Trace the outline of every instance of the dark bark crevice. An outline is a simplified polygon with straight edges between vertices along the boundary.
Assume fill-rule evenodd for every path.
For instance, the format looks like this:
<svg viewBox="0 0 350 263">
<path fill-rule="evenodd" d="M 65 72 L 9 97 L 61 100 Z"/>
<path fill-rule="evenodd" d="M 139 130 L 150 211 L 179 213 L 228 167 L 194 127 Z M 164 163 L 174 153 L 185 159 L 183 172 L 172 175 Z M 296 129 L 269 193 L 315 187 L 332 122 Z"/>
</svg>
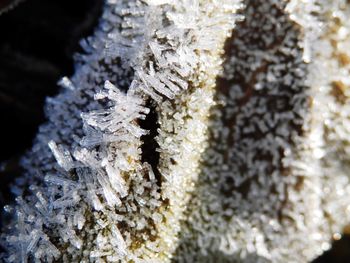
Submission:
<svg viewBox="0 0 350 263">
<path fill-rule="evenodd" d="M 157 143 L 156 138 L 158 135 L 158 130 L 160 126 L 158 122 L 158 115 L 156 111 L 156 106 L 149 101 L 146 106 L 150 107 L 150 111 L 144 120 L 139 120 L 140 127 L 143 129 L 148 130 L 148 134 L 141 137 L 143 143 L 141 149 L 142 150 L 141 159 L 142 162 L 146 162 L 150 164 L 157 180 L 157 184 L 160 188 L 161 184 L 161 176 L 160 172 L 158 168 L 160 157 L 160 153 L 156 150 L 159 148 L 159 144 Z"/>
</svg>

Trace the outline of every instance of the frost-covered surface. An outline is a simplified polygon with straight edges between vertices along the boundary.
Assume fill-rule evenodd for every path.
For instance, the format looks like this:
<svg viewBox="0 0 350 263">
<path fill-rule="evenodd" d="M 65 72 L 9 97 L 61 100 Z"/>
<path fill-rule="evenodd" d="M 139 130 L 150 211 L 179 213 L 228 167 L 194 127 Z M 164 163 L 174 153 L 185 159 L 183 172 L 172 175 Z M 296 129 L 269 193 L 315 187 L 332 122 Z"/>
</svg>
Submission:
<svg viewBox="0 0 350 263">
<path fill-rule="evenodd" d="M 349 5 L 342 1 L 291 1 L 285 6 L 275 1 L 248 1 L 244 11 L 245 21 L 237 26 L 232 39 L 228 41 L 226 48 L 227 59 L 224 74 L 218 79 L 216 100 L 221 104 L 212 109 L 212 122 L 209 127 L 209 146 L 203 157 L 202 172 L 188 210 L 188 218 L 183 227 L 181 244 L 178 250 L 179 260 L 186 262 L 236 262 L 240 259 L 244 262 L 307 262 L 329 248 L 332 234 L 338 239 L 343 226 L 349 222 L 350 213 L 349 160 L 350 121 L 349 86 Z"/>
<path fill-rule="evenodd" d="M 20 196 L 29 184 L 31 193 L 17 198 L 17 207 L 6 209 L 14 211 L 16 220 L 10 226 L 9 234 L 4 237 L 8 249 L 6 260 L 10 262 L 43 261 L 85 262 L 89 261 L 104 262 L 163 262 L 169 259 L 176 248 L 176 242 L 180 219 L 184 210 L 191 183 L 196 174 L 196 169 L 204 141 L 208 111 L 213 102 L 215 78 L 220 68 L 220 57 L 225 37 L 231 32 L 236 20 L 235 12 L 239 5 L 238 1 L 129 1 L 108 1 L 99 28 L 93 37 L 81 42 L 86 54 L 77 56 L 77 71 L 71 79 L 64 77 L 59 83 L 64 89 L 58 97 L 48 99 L 47 106 L 48 123 L 41 127 L 33 149 L 22 161 L 27 173 L 14 190 Z M 148 132 L 139 125 L 153 113 L 160 117 L 152 126 L 160 125 L 160 130 L 157 138 L 160 154 L 159 160 L 152 161 L 154 166 L 147 162 L 147 154 L 157 155 L 157 152 L 142 148 L 144 144 L 148 144 Z"/>
<path fill-rule="evenodd" d="M 344 1 L 209 0 L 147 0 L 108 0 L 99 26 L 94 36 L 81 42 L 86 53 L 76 56 L 76 72 L 70 79 L 65 77 L 58 83 L 64 88 L 57 97 L 48 99 L 46 108 L 49 121 L 41 127 L 32 150 L 24 157 L 22 163 L 26 171 L 13 190 L 18 196 L 16 207 L 6 207 L 15 217 L 2 239 L 7 251 L 3 257 L 9 262 L 169 262 L 306 262 L 328 249 L 333 233 L 338 236 L 342 226 L 349 222 L 350 119 L 349 40 L 349 4 Z M 225 39 L 225 62 L 222 66 Z M 234 26 L 243 16 L 245 20 Z"/>
</svg>

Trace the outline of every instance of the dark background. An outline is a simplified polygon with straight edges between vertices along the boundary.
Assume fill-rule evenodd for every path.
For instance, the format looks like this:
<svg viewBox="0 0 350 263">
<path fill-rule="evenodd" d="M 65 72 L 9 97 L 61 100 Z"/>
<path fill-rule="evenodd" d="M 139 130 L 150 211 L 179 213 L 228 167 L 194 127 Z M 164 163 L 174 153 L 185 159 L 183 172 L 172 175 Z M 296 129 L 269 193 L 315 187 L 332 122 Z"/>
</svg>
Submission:
<svg viewBox="0 0 350 263">
<path fill-rule="evenodd" d="M 0 205 L 1 209 L 6 203 L 10 203 L 14 200 L 10 193 L 9 186 L 15 177 L 21 174 L 18 162 L 19 157 L 30 147 L 39 125 L 45 121 L 43 110 L 45 97 L 56 95 L 58 88 L 56 84 L 60 77 L 72 75 L 74 71 L 73 54 L 80 51 L 79 40 L 84 37 L 92 34 L 102 10 L 103 0 L 26 0 L 17 4 L 12 0 L 0 0 Z M 333 262 L 338 263 L 350 263 L 350 237 L 346 236 L 334 244 L 332 249 L 313 262 L 317 263 Z M 11 6 L 13 4 L 12 8 L 5 12 L 1 12 Z M 0 219 L 0 229 L 2 224 Z"/>
<path fill-rule="evenodd" d="M 80 51 L 79 40 L 84 37 L 92 34 L 102 10 L 102 0 L 27 0 L 20 2 L 9 9 L 7 7 L 16 2 L 12 0 L 0 0 L 0 203 L 1 207 L 11 199 L 8 187 L 13 178 L 21 173 L 18 164 L 18 158 L 30 147 L 39 125 L 45 121 L 43 110 L 45 97 L 55 95 L 58 89 L 56 84 L 60 77 L 72 75 L 74 71 L 73 54 Z M 1 12 L 7 8 L 8 12 Z"/>
</svg>

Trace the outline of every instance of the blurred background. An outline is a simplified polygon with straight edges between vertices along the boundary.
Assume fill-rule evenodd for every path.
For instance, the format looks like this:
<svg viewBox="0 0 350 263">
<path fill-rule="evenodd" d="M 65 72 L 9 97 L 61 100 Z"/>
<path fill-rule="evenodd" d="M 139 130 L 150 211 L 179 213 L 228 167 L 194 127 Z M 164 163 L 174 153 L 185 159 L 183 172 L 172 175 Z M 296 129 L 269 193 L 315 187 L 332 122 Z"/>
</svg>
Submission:
<svg viewBox="0 0 350 263">
<path fill-rule="evenodd" d="M 12 181 L 22 173 L 18 163 L 19 158 L 29 148 L 40 124 L 45 121 L 43 109 L 46 96 L 54 96 L 57 92 L 58 88 L 56 84 L 60 77 L 72 75 L 74 71 L 73 54 L 80 51 L 79 40 L 93 33 L 93 29 L 97 24 L 102 11 L 103 0 L 0 0 L 0 206 L 2 211 L 4 205 L 13 202 L 13 197 L 9 189 Z M 314 261 L 316 263 L 332 262 L 337 263 L 350 263 L 350 235 L 346 235 L 334 243 L 332 249 Z M 4 221 L 0 220 L 0 229 Z"/>
</svg>

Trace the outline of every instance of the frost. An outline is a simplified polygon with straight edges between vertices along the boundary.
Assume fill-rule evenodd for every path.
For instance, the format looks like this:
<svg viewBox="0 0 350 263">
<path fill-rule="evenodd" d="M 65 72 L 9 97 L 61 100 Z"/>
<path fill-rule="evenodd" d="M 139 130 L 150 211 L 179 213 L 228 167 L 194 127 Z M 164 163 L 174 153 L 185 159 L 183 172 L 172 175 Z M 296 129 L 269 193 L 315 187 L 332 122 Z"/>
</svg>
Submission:
<svg viewBox="0 0 350 263">
<path fill-rule="evenodd" d="M 75 88 L 73 84 L 69 78 L 65 76 L 65 77 L 62 78 L 57 84 L 65 88 L 72 90 L 76 89 Z"/>
<path fill-rule="evenodd" d="M 94 36 L 80 42 L 85 54 L 76 55 L 76 72 L 71 78 L 64 77 L 57 83 L 64 88 L 58 96 L 47 99 L 46 112 L 49 122 L 41 126 L 33 148 L 22 160 L 26 173 L 17 185 L 30 185 L 24 196 L 15 198 L 17 205 L 5 210 L 16 214 L 5 236 L 6 257 L 7 262 L 26 262 L 32 259 L 38 262 L 169 262 L 173 260 L 192 262 L 230 261 L 257 262 L 299 262 L 311 259 L 327 247 L 331 232 L 340 228 L 350 217 L 343 204 L 348 202 L 349 190 L 346 172 L 350 152 L 348 120 L 349 112 L 348 71 L 348 35 L 347 12 L 342 1 L 268 1 L 233 0 L 213 1 L 183 0 L 116 1 L 108 0 Z M 337 32 L 336 22 L 329 23 L 327 32 L 322 36 L 323 21 L 331 19 L 328 10 L 343 24 Z M 327 225 L 323 214 L 328 214 L 336 224 Z M 326 188 L 334 187 L 335 193 Z"/>
<path fill-rule="evenodd" d="M 150 132 L 141 127 L 140 122 L 145 121 L 153 108 L 160 107 L 169 100 L 175 100 L 185 92 L 189 93 L 189 81 L 200 78 L 214 78 L 216 73 L 199 72 L 201 56 L 208 61 L 216 59 L 227 33 L 232 27 L 231 21 L 234 8 L 220 9 L 220 14 L 228 19 L 218 21 L 210 16 L 214 24 L 221 24 L 222 31 L 217 38 L 218 44 L 211 46 L 214 55 L 201 53 L 205 38 L 196 37 L 207 27 L 202 20 L 207 16 L 206 6 L 196 1 L 107 1 L 100 26 L 95 35 L 79 42 L 87 54 L 77 56 L 78 62 L 77 72 L 71 78 L 63 77 L 58 83 L 64 90 L 55 98 L 48 98 L 46 111 L 50 121 L 41 127 L 37 142 L 32 151 L 33 156 L 27 156 L 23 163 L 28 172 L 27 180 L 32 194 L 24 198 L 17 198 L 18 224 L 8 236 L 9 262 L 26 262 L 30 255 L 40 261 L 51 262 L 62 256 L 63 260 L 81 261 L 81 257 L 94 258 L 98 261 L 105 257 L 107 261 L 134 261 L 143 255 L 173 249 L 165 244 L 147 241 L 147 235 L 156 236 L 158 225 L 163 223 L 163 215 L 156 211 L 163 205 L 158 168 L 142 160 L 144 138 L 150 137 Z M 138 243 L 141 237 L 146 243 L 147 253 L 141 248 L 133 253 L 130 248 L 133 242 Z M 93 236 L 97 236 L 96 241 L 85 241 Z M 193 151 L 195 158 L 199 158 L 198 151 Z M 217 65 L 212 63 L 213 72 Z M 18 234 L 24 241 L 17 240 Z M 209 45 L 204 52 L 211 50 Z M 98 83 L 104 83 L 102 89 Z"/>
<path fill-rule="evenodd" d="M 71 156 L 68 150 L 64 149 L 60 144 L 58 147 L 54 141 L 50 141 L 48 144 L 48 145 L 56 159 L 57 163 L 63 168 L 67 171 L 69 171 L 73 166 L 73 161 Z"/>
</svg>

